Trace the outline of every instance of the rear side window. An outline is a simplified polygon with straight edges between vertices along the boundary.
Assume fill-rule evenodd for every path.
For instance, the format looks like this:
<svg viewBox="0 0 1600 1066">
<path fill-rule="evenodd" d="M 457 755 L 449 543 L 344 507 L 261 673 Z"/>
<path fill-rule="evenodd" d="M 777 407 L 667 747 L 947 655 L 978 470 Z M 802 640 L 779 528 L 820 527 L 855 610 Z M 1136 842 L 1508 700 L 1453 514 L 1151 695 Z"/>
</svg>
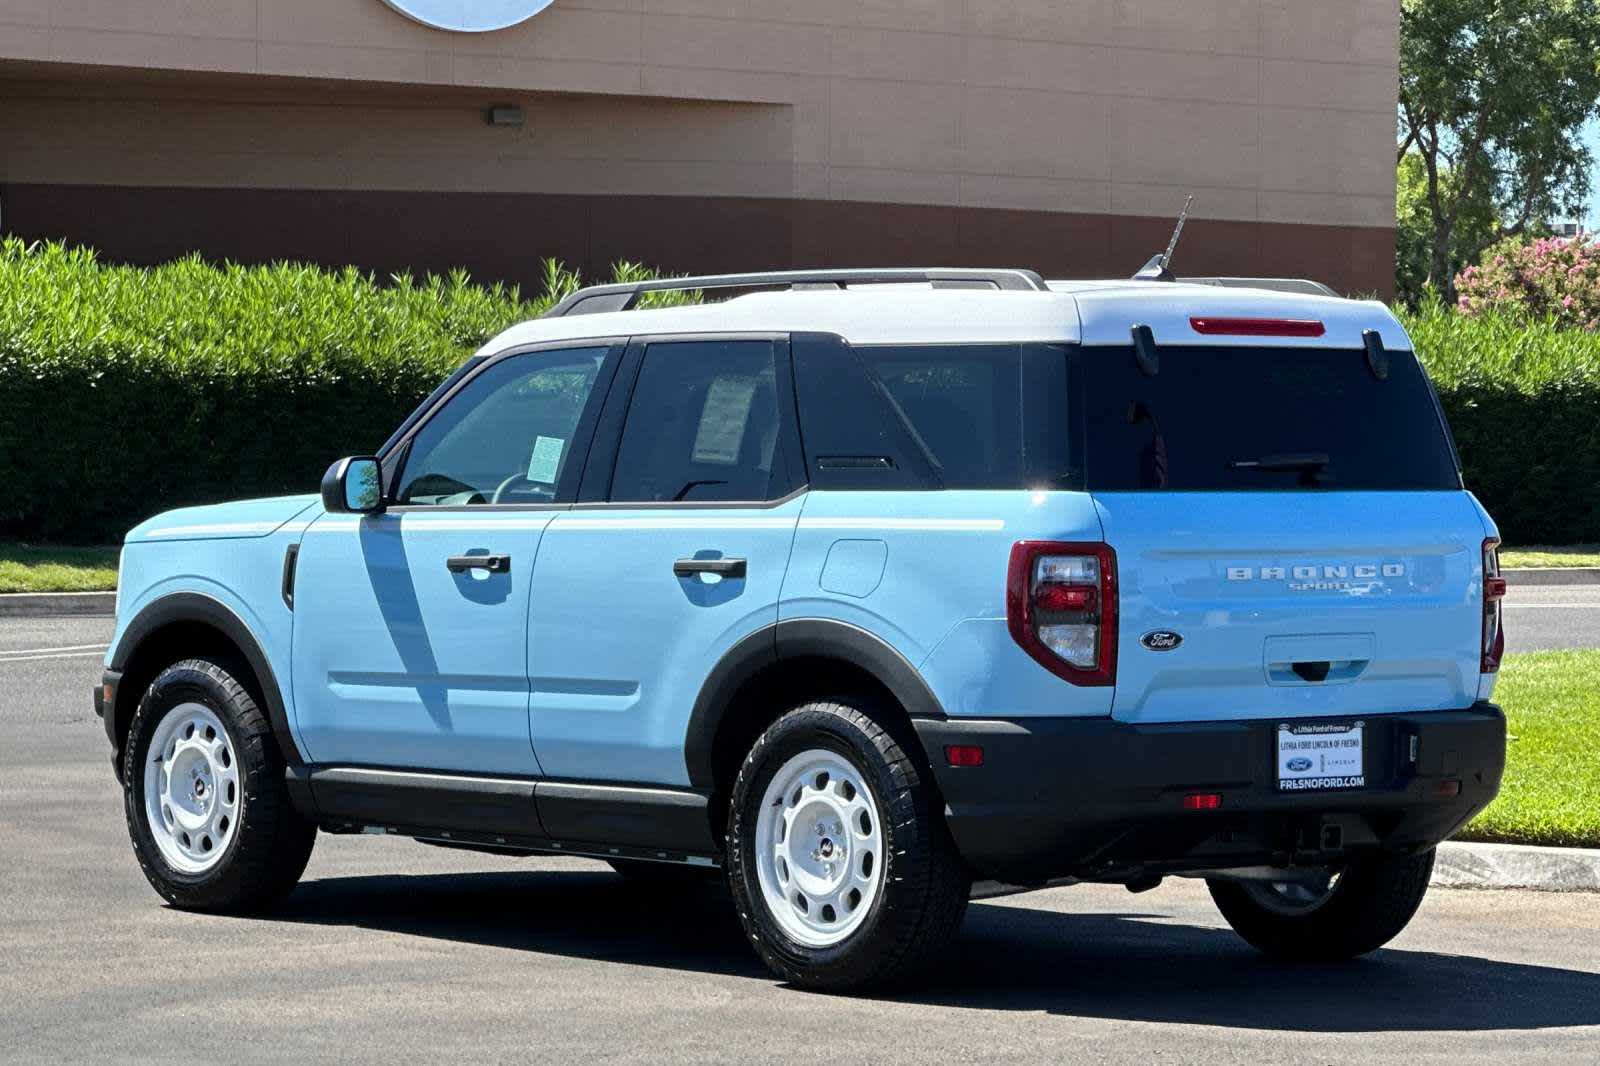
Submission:
<svg viewBox="0 0 1600 1066">
<path fill-rule="evenodd" d="M 1088 486 L 1094 490 L 1427 490 L 1460 488 L 1454 456 L 1427 379 L 1412 352 L 1390 350 L 1388 380 L 1380 380 L 1370 371 L 1363 350 L 1201 346 L 1160 346 L 1158 372 L 1152 376 L 1139 370 L 1131 346 L 1082 348 Z"/>
<path fill-rule="evenodd" d="M 830 335 L 796 335 L 793 343 L 802 432 L 812 486 L 823 489 L 994 489 L 1079 487 L 1082 479 L 1074 470 L 1068 421 L 1068 361 L 1065 346 L 1035 344 L 851 346 Z"/>
<path fill-rule="evenodd" d="M 672 502 L 762 501 L 771 498 L 778 456 L 779 432 L 775 347 L 771 341 L 655 343 L 646 349 L 621 438 L 609 499 L 615 502 Z"/>
</svg>

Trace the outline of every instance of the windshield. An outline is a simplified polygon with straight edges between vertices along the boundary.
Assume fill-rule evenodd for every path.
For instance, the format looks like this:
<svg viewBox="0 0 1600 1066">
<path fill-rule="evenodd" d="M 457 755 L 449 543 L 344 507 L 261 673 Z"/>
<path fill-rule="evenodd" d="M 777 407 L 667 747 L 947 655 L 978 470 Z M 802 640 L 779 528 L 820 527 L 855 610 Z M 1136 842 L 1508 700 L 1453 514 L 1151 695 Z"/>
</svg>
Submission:
<svg viewBox="0 0 1600 1066">
<path fill-rule="evenodd" d="M 1152 376 L 1139 369 L 1132 346 L 1082 348 L 1088 487 L 1096 491 L 1161 490 L 1459 490 L 1459 473 L 1431 388 L 1413 352 L 1388 351 L 1388 380 L 1379 380 L 1369 368 L 1364 350 L 1195 346 L 1159 346 L 1159 371 Z"/>
</svg>

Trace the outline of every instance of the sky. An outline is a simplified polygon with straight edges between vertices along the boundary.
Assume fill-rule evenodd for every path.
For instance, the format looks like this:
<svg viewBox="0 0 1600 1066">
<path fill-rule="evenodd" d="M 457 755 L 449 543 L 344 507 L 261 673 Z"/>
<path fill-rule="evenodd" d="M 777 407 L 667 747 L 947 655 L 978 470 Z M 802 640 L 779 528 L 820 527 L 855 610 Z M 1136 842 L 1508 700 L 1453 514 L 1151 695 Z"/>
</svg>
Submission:
<svg viewBox="0 0 1600 1066">
<path fill-rule="evenodd" d="M 1600 120 L 1592 120 L 1587 125 L 1584 136 L 1587 145 L 1594 159 L 1594 171 L 1592 175 L 1588 209 L 1584 222 L 1589 230 L 1600 230 Z"/>
</svg>

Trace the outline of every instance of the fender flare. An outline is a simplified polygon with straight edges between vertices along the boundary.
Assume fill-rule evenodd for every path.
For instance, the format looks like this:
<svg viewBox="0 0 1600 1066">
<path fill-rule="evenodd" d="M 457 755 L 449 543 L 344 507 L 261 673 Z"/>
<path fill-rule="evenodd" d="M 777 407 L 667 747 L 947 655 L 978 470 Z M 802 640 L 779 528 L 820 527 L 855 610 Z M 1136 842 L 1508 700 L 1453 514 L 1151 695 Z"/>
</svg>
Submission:
<svg viewBox="0 0 1600 1066">
<path fill-rule="evenodd" d="M 838 660 L 860 668 L 879 680 L 899 701 L 913 719 L 946 720 L 946 714 L 939 700 L 913 665 L 898 650 L 878 636 L 854 624 L 831 619 L 809 618 L 784 620 L 746 636 L 726 652 L 709 673 L 694 702 L 684 741 L 684 758 L 692 787 L 709 792 L 714 786 L 713 742 L 738 690 L 761 671 L 786 659 L 821 657 Z"/>
<path fill-rule="evenodd" d="M 174 592 L 154 600 L 139 611 L 124 629 L 112 653 L 108 669 L 119 674 L 125 671 L 129 661 L 148 637 L 168 625 L 187 622 L 205 624 L 223 633 L 240 651 L 257 680 L 274 735 L 287 767 L 300 768 L 304 763 L 289 727 L 287 711 L 276 676 L 269 660 L 252 630 L 231 608 L 209 595 L 193 592 Z M 118 690 L 117 703 L 138 698 L 138 694 L 126 693 Z"/>
</svg>

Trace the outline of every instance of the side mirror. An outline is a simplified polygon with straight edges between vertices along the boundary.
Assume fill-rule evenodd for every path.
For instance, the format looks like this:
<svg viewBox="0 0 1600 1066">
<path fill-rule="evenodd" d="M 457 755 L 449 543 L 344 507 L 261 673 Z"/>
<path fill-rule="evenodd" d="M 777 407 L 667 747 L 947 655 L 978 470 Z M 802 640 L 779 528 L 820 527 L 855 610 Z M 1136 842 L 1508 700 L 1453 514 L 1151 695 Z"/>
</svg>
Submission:
<svg viewBox="0 0 1600 1066">
<path fill-rule="evenodd" d="M 382 472 L 377 457 L 359 456 L 339 460 L 330 467 L 322 479 L 321 495 L 324 508 L 330 513 L 344 513 L 367 514 L 379 512 L 383 507 Z"/>
</svg>

